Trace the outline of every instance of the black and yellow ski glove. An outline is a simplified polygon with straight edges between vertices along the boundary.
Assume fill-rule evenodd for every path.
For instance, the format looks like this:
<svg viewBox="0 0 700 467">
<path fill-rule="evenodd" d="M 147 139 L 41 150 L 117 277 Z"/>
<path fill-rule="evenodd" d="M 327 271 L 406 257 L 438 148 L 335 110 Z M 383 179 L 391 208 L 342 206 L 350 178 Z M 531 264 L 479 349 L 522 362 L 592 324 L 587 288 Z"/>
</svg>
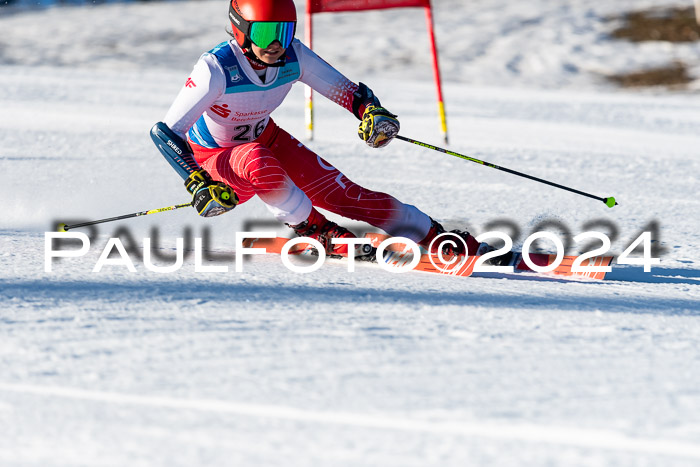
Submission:
<svg viewBox="0 0 700 467">
<path fill-rule="evenodd" d="M 377 148 L 386 146 L 399 132 L 400 126 L 397 116 L 391 113 L 382 107 L 373 105 L 368 105 L 365 110 L 360 124 L 358 130 L 359 137 L 367 143 L 370 147 Z"/>
<path fill-rule="evenodd" d="M 188 191 L 192 194 L 193 198 L 192 204 L 201 217 L 211 217 L 219 215 L 234 209 L 238 203 L 238 198 L 233 189 L 225 183 L 212 180 L 211 176 L 203 168 L 190 174 L 185 181 L 185 185 Z"/>
</svg>

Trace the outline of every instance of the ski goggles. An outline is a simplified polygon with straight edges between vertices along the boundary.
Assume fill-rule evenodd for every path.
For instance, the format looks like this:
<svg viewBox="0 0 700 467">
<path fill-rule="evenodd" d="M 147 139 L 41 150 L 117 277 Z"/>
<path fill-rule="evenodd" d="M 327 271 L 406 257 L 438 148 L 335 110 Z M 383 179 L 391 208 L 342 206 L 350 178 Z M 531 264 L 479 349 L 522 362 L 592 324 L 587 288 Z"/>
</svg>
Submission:
<svg viewBox="0 0 700 467">
<path fill-rule="evenodd" d="M 274 41 L 279 41 L 283 48 L 288 48 L 294 38 L 296 26 L 296 21 L 279 22 L 275 21 L 249 22 L 242 18 L 235 10 L 232 3 L 229 9 L 229 16 L 232 21 L 245 36 L 253 43 L 257 46 L 264 49 L 270 46 Z"/>
<path fill-rule="evenodd" d="M 253 43 L 262 49 L 266 48 L 275 41 L 279 41 L 284 49 L 288 48 L 292 41 L 295 34 L 296 22 L 251 22 L 248 36 Z"/>
</svg>

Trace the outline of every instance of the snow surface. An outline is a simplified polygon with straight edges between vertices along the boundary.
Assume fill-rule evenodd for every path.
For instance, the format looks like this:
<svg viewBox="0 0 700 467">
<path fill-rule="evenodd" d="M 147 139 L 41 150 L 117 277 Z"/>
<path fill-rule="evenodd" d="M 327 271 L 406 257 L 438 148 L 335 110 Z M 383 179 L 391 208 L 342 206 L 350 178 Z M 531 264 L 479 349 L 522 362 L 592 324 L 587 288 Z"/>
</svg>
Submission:
<svg viewBox="0 0 700 467">
<path fill-rule="evenodd" d="M 162 117 L 199 54 L 225 38 L 226 6 L 219 1 L 117 4 L 35 10 L 0 8 L 0 166 L 3 170 L 0 246 L 0 466 L 382 465 L 525 465 L 529 466 L 696 465 L 700 462 L 700 183 L 700 100 L 694 91 L 620 91 L 601 76 L 681 60 L 698 69 L 698 44 L 633 44 L 609 40 L 607 16 L 634 8 L 686 4 L 679 1 L 435 0 L 435 11 L 452 150 L 618 200 L 617 208 L 399 141 L 380 151 L 367 149 L 355 136 L 356 119 L 333 104 L 316 99 L 317 137 L 308 144 L 356 181 L 414 204 L 452 228 L 513 230 L 517 244 L 552 220 L 575 235 L 591 228 L 612 236 L 612 253 L 619 254 L 643 231 L 657 225 L 661 263 L 645 274 L 640 266 L 615 265 L 605 283 L 578 282 L 524 275 L 479 274 L 467 279 L 412 273 L 397 275 L 360 263 L 353 274 L 341 263 L 328 261 L 319 272 L 305 275 L 289 272 L 277 257 L 254 258 L 235 273 L 232 258 L 235 233 L 252 227 L 287 234 L 287 228 L 260 224 L 270 218 L 262 204 L 254 200 L 219 218 L 203 220 L 187 209 L 82 230 L 94 236 L 86 256 L 54 260 L 52 272 L 44 273 L 44 235 L 59 223 L 109 217 L 188 201 L 180 182 L 153 146 L 147 132 Z M 354 80 L 366 82 L 402 120 L 402 134 L 440 145 L 423 13 L 414 9 L 317 16 L 315 50 Z M 228 267 L 228 272 L 197 272 L 191 253 L 178 271 L 164 274 L 148 271 L 138 258 L 144 236 L 159 240 L 159 253 L 173 258 L 176 238 L 187 236 L 208 237 L 209 267 Z M 303 89 L 300 85 L 273 117 L 295 135 L 303 136 Z M 91 272 L 109 238 L 121 233 L 137 271 L 113 264 Z M 368 226 L 344 222 L 359 231 Z"/>
</svg>

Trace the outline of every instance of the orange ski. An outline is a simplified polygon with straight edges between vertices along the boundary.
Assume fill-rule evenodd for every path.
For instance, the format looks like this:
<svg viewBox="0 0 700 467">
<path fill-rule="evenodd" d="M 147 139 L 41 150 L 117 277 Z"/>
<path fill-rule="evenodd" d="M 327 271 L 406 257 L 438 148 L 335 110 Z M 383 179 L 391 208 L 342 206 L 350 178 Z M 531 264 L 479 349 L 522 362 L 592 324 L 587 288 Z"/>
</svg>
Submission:
<svg viewBox="0 0 700 467">
<path fill-rule="evenodd" d="M 419 259 L 415 260 L 413 252 L 409 245 L 397 242 L 388 245 L 383 255 L 384 263 L 392 267 L 401 268 L 409 268 L 411 264 L 415 263 L 411 270 L 465 277 L 472 275 L 479 256 L 460 256 L 447 259 L 441 258 L 437 255 L 421 252 Z M 512 262 L 514 273 L 525 272 L 532 272 L 562 277 L 571 277 L 601 280 L 606 276 L 606 271 L 590 271 L 585 269 L 590 266 L 597 267 L 608 267 L 613 260 L 613 256 L 595 257 L 580 261 L 584 271 L 572 271 L 572 266 L 579 256 L 565 256 L 556 268 L 548 272 L 541 272 L 532 270 L 523 259 L 521 253 L 515 253 Z M 247 238 L 242 245 L 247 248 L 265 248 L 267 253 L 281 254 L 285 246 L 290 239 L 282 237 L 274 238 Z M 544 267 L 551 266 L 556 260 L 556 255 L 530 253 L 530 260 L 535 266 Z M 290 247 L 288 254 L 317 254 L 312 244 L 303 242 Z M 391 236 L 376 233 L 369 233 L 365 235 L 374 249 Z M 377 262 L 373 257 L 372 261 Z"/>
</svg>

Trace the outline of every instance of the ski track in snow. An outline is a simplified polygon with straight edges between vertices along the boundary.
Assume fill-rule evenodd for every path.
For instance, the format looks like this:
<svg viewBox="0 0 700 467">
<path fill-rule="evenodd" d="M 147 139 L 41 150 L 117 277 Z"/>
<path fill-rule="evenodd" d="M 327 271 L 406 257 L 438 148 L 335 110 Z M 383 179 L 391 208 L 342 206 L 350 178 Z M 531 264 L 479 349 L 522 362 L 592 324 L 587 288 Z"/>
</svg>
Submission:
<svg viewBox="0 0 700 467">
<path fill-rule="evenodd" d="M 498 221 L 520 246 L 527 235 L 553 220 L 574 234 L 597 228 L 613 238 L 611 253 L 619 254 L 644 230 L 656 223 L 661 263 L 646 274 L 640 266 L 614 265 L 605 282 L 572 281 L 528 275 L 477 274 L 467 279 L 414 273 L 394 274 L 360 263 L 352 274 L 343 262 L 329 261 L 317 272 L 303 275 L 287 271 L 278 256 L 256 257 L 234 272 L 234 233 L 271 217 L 255 200 L 218 219 L 200 219 L 186 209 L 85 229 L 93 240 L 86 256 L 52 261 L 52 272 L 45 272 L 44 234 L 58 223 L 99 218 L 184 202 L 187 194 L 148 138 L 149 126 L 161 119 L 199 54 L 224 39 L 225 8 L 213 1 L 123 4 L 22 11 L 0 8 L 0 82 L 0 165 L 3 169 L 0 244 L 0 466 L 349 465 L 566 465 L 695 466 L 700 458 L 700 279 L 699 192 L 700 103 L 695 92 L 616 91 L 600 75 L 668 62 L 670 57 L 697 63 L 698 45 L 653 43 L 638 46 L 608 40 L 606 16 L 629 9 L 687 2 L 436 0 L 435 11 L 452 150 L 600 195 L 616 197 L 620 205 L 610 210 L 600 203 L 398 141 L 381 151 L 367 149 L 355 136 L 356 119 L 331 103 L 315 99 L 317 138 L 307 144 L 358 182 L 413 203 L 450 227 L 482 232 Z M 411 46 L 424 40 L 424 18 L 415 9 L 317 16 L 315 50 L 354 80 L 368 83 L 401 121 L 403 135 L 440 145 L 429 54 Z M 148 271 L 139 258 L 144 236 L 158 240 L 159 266 L 172 263 L 176 237 L 208 237 L 209 266 L 228 266 L 227 273 L 196 272 L 191 253 L 180 270 L 166 275 Z M 120 234 L 131 252 L 137 272 L 112 264 L 92 273 L 108 237 Z M 297 87 L 273 118 L 293 134 L 303 136 L 303 88 Z M 359 17 L 365 30 L 395 29 L 394 34 L 357 34 Z M 261 224 L 257 229 L 288 235 L 286 227 Z M 368 226 L 345 222 L 359 232 Z"/>
<path fill-rule="evenodd" d="M 401 431 L 420 432 L 443 435 L 455 435 L 558 444 L 589 448 L 607 449 L 647 454 L 655 454 L 696 459 L 700 459 L 700 447 L 694 444 L 652 439 L 634 439 L 611 431 L 599 431 L 529 425 L 499 425 L 490 423 L 438 422 L 400 418 L 392 418 L 353 413 L 308 411 L 289 407 L 248 404 L 238 404 L 227 401 L 207 400 L 194 400 L 92 391 L 78 390 L 68 388 L 25 385 L 0 385 L 0 390 L 25 394 L 116 404 L 143 406 L 147 408 L 161 408 L 224 413 L 242 416 L 260 417 L 295 421 Z"/>
</svg>

